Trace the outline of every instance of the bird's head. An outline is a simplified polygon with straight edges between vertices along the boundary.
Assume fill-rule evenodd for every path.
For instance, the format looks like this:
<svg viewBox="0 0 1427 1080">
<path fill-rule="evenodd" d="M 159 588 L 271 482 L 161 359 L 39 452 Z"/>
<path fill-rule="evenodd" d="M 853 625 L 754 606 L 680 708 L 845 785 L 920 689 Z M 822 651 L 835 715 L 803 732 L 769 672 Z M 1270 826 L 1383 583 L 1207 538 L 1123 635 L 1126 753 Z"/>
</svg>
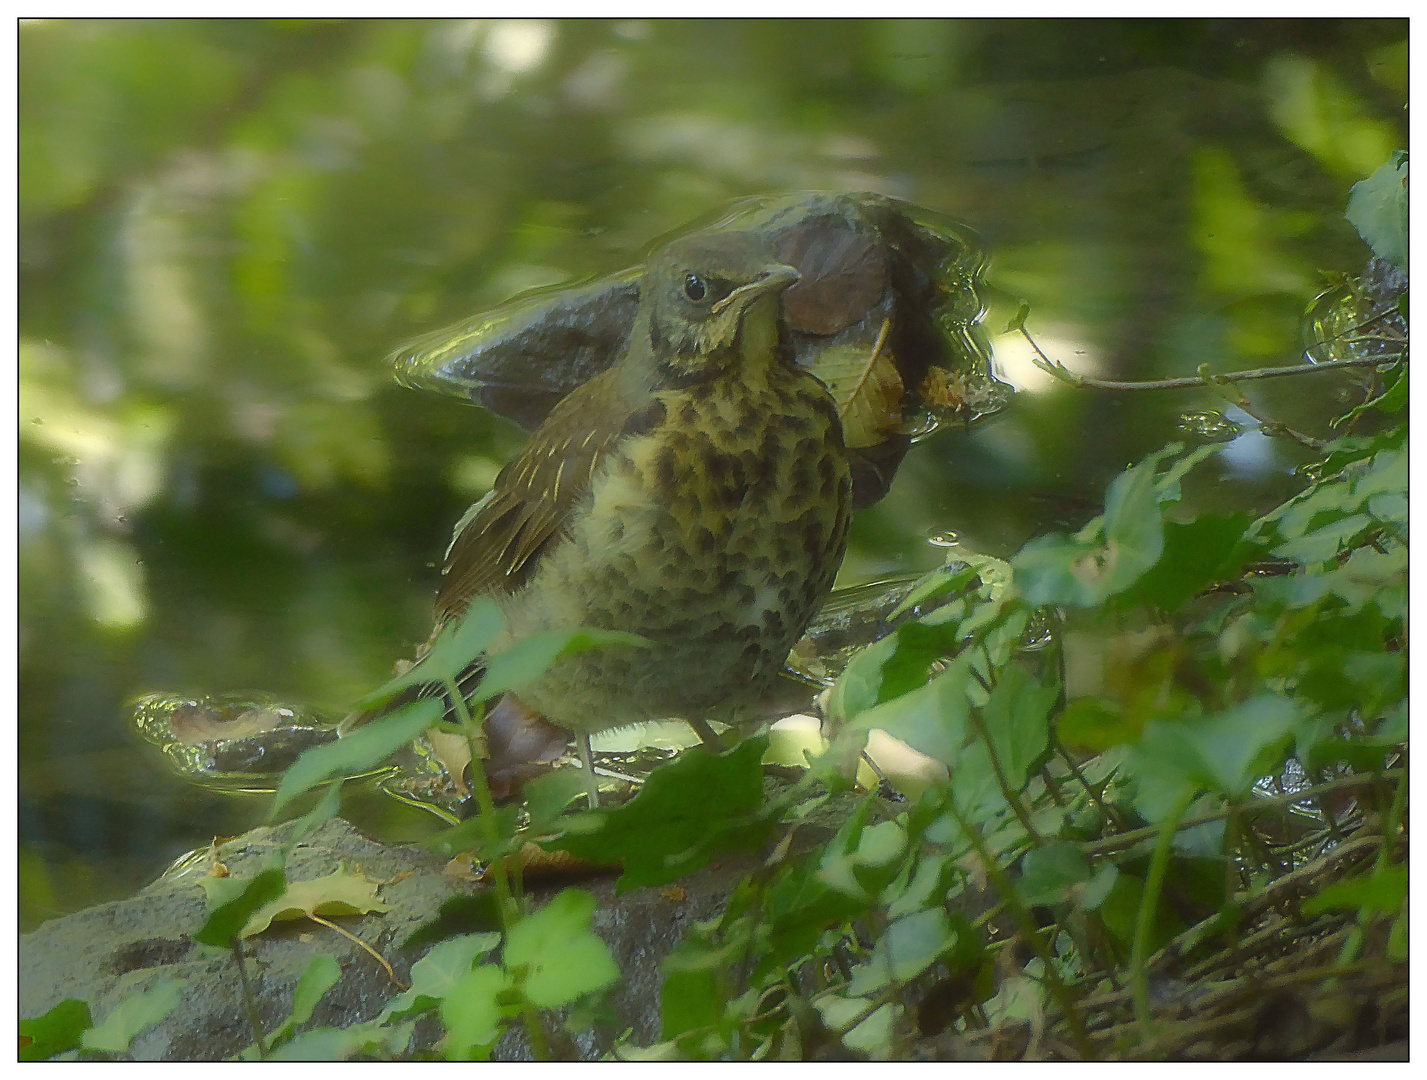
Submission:
<svg viewBox="0 0 1427 1080">
<path fill-rule="evenodd" d="M 778 327 L 780 293 L 800 279 L 798 271 L 779 262 L 767 242 L 751 233 L 700 233 L 671 242 L 649 264 L 641 280 L 640 306 L 631 341 L 631 351 L 651 361 L 657 382 L 680 385 L 709 379 L 739 362 L 772 363 L 783 354 Z"/>
</svg>

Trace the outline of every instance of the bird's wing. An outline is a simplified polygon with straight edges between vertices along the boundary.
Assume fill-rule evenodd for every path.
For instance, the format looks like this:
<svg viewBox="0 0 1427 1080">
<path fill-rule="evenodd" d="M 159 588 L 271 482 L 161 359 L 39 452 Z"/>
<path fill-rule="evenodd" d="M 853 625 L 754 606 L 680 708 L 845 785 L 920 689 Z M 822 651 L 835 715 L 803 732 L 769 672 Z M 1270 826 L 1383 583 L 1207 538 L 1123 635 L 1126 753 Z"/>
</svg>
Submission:
<svg viewBox="0 0 1427 1080">
<path fill-rule="evenodd" d="M 621 403 L 609 371 L 582 385 L 560 402 L 518 455 L 500 471 L 489 494 L 469 510 L 458 525 L 447 553 L 436 605 L 437 627 L 464 611 L 473 597 L 513 592 L 524 584 L 538 563 L 541 550 L 564 531 L 570 513 L 587 490 L 597 468 L 622 436 L 640 427 L 640 417 Z"/>
</svg>

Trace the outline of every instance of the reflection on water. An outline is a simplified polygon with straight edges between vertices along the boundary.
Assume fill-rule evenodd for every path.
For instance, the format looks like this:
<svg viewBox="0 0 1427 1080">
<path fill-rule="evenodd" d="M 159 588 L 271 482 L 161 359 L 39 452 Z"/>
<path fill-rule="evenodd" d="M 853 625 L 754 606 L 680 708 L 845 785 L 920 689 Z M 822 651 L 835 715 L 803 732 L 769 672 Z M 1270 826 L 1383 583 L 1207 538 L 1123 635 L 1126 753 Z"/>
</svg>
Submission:
<svg viewBox="0 0 1427 1080">
<path fill-rule="evenodd" d="M 524 288 L 596 277 L 637 263 L 649 242 L 738 198 L 808 190 L 882 192 L 973 226 L 987 243 L 987 331 L 998 334 L 1023 299 L 1032 306 L 1028 327 L 1055 358 L 1107 378 L 1156 379 L 1293 361 L 1302 353 L 1299 315 L 1320 288 L 1319 270 L 1360 275 L 1366 250 L 1340 216 L 1348 187 L 1404 142 L 1405 21 L 1147 22 L 610 21 L 73 22 L 28 23 L 19 28 L 19 817 L 22 925 L 129 891 L 187 849 L 262 821 L 267 800 L 224 796 L 182 782 L 125 727 L 125 701 L 163 687 L 192 702 L 247 686 L 337 716 L 427 635 L 437 559 L 453 522 L 522 440 L 516 427 L 451 399 L 395 386 L 382 359 L 401 342 L 498 304 Z M 1225 407 L 1207 391 L 1120 395 L 1021 381 L 1028 391 L 975 427 L 904 418 L 918 436 L 885 500 L 855 517 L 842 586 L 921 572 L 942 562 L 926 536 L 953 528 L 966 549 L 1006 556 L 1039 530 L 1074 528 L 1094 514 L 1109 477 L 1176 434 L 1182 414 Z M 1294 490 L 1303 453 L 1228 410 L 1245 431 L 1186 485 L 1186 500 L 1220 508 L 1261 506 Z M 1354 379 L 1325 374 L 1312 385 L 1254 387 L 1255 409 L 1318 435 Z M 430 817 L 377 795 L 349 810 L 366 829 L 418 836 Z M 1333 303 L 1315 310 L 1329 334 L 1360 316 Z"/>
</svg>

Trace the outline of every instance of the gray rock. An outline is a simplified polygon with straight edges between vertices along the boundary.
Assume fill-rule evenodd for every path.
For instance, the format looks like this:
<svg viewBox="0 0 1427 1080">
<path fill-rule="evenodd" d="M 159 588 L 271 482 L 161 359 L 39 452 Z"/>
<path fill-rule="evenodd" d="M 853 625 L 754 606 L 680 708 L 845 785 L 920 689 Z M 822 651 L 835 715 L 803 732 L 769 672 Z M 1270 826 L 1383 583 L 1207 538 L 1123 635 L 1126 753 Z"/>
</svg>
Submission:
<svg viewBox="0 0 1427 1080">
<path fill-rule="evenodd" d="M 168 977 L 187 980 L 177 1009 L 133 1040 L 130 1055 L 137 1060 L 220 1060 L 234 1056 L 253 1041 L 232 953 L 196 944 L 192 938 L 206 920 L 205 893 L 198 883 L 216 858 L 236 876 L 250 876 L 266 866 L 292 830 L 290 825 L 257 829 L 216 847 L 211 858 L 193 860 L 185 870 L 171 872 L 128 899 L 100 905 L 47 923 L 19 939 L 19 1016 L 39 1016 L 67 997 L 86 1001 L 98 1023 L 131 994 Z M 551 1048 L 560 1057 L 603 1057 L 624 1030 L 641 1046 L 658 1040 L 659 964 L 693 921 L 713 916 L 750 865 L 749 859 L 730 859 L 683 879 L 678 889 L 640 889 L 616 896 L 614 875 L 529 881 L 526 892 L 535 906 L 574 883 L 599 899 L 593 927 L 610 947 L 623 975 L 606 1000 L 616 1019 Z M 383 884 L 379 892 L 389 911 L 334 920 L 386 957 L 403 981 L 436 938 L 430 933 L 412 936 L 453 899 L 480 895 L 485 886 L 445 874 L 446 859 L 416 847 L 380 845 L 338 818 L 293 847 L 286 864 L 289 882 L 321 877 L 344 867 Z M 375 1018 L 399 989 L 370 954 L 327 927 L 301 920 L 279 923 L 244 942 L 250 979 L 263 1028 L 271 1033 L 289 1014 L 294 986 L 307 963 L 320 952 L 336 956 L 342 977 L 320 1002 L 308 1026 L 344 1027 Z M 499 1043 L 495 1057 L 510 1060 L 530 1056 L 523 1032 L 516 1026 Z M 431 1050 L 440 1036 L 434 1022 L 418 1023 L 410 1050 Z M 481 927 L 461 925 L 449 932 L 467 932 Z"/>
</svg>

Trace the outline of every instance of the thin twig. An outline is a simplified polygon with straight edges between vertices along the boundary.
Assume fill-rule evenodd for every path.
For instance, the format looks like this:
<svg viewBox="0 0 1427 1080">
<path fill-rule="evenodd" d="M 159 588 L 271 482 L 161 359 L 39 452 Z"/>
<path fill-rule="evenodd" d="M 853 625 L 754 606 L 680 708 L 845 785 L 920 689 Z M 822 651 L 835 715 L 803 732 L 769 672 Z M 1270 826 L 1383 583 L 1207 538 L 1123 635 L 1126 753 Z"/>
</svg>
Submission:
<svg viewBox="0 0 1427 1080">
<path fill-rule="evenodd" d="M 392 983 L 402 990 L 410 989 L 410 985 L 405 983 L 397 977 L 391 965 L 377 950 L 360 938 L 338 925 L 314 913 L 308 912 L 307 917 L 313 921 L 325 926 L 343 936 L 371 955 L 384 969 Z"/>
<path fill-rule="evenodd" d="M 1265 379 L 1356 367 L 1382 367 L 1397 362 L 1401 357 L 1396 355 L 1373 358 L 1354 358 L 1280 367 L 1259 368 L 1227 373 L 1158 380 L 1138 381 L 1103 380 L 1077 374 L 1045 355 L 1025 328 L 1021 326 L 1020 331 L 1036 354 L 1035 364 L 1042 370 L 1065 382 L 1077 387 L 1121 391 L 1139 391 L 1187 388 L 1210 385 L 1212 381 L 1223 380 L 1229 382 Z"/>
<path fill-rule="evenodd" d="M 1184 830 L 1223 819 L 1235 812 L 1254 813 L 1303 801 L 1328 792 L 1370 785 L 1377 778 L 1372 774 L 1355 774 L 1291 792 L 1281 796 L 1257 798 L 1212 812 L 1187 817 L 1179 823 L 1179 829 Z M 1103 855 L 1130 847 L 1159 835 L 1159 827 L 1149 826 L 1083 844 L 1082 851 L 1088 856 Z M 1406 773 L 1404 768 L 1394 768 L 1380 774 L 1382 778 L 1400 778 Z"/>
</svg>

